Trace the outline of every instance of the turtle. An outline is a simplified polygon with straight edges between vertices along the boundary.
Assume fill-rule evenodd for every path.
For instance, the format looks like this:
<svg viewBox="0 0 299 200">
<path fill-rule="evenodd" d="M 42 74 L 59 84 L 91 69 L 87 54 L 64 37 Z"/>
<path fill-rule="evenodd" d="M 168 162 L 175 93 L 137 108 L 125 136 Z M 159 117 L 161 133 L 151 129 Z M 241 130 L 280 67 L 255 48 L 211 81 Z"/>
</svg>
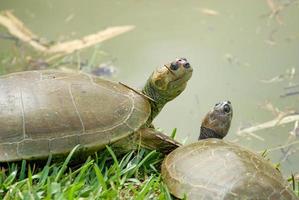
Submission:
<svg viewBox="0 0 299 200">
<path fill-rule="evenodd" d="M 186 197 L 189 200 L 198 200 L 202 199 L 207 200 L 211 199 L 216 200 L 245 199 L 278 200 L 285 200 L 298 199 L 292 191 L 288 187 L 280 172 L 269 162 L 261 156 L 245 148 L 233 143 L 223 140 L 229 129 L 233 113 L 232 106 L 229 101 L 224 101 L 216 104 L 212 110 L 207 114 L 202 122 L 200 136 L 198 141 L 190 144 L 179 147 L 166 156 L 161 167 L 162 178 L 169 190 L 171 194 L 178 198 L 182 198 Z"/>
<path fill-rule="evenodd" d="M 110 145 L 115 146 L 115 149 L 129 149 L 140 143 L 142 137 L 148 144 L 148 148 L 160 148 L 155 143 L 155 138 L 167 138 L 161 141 L 167 145 L 160 145 L 162 150 L 168 145 L 167 136 L 155 130 L 152 124 L 153 119 L 157 116 L 166 103 L 172 100 L 184 91 L 188 81 L 192 75 L 193 69 L 186 58 L 181 58 L 157 68 L 149 77 L 143 89 L 139 91 L 119 82 L 115 82 L 83 73 L 74 73 L 55 70 L 25 71 L 0 76 L 0 162 L 9 162 L 23 160 L 44 160 L 50 155 L 54 158 L 65 157 L 75 146 L 80 145 L 80 156 L 89 155 Z M 176 142 L 169 142 L 170 147 L 173 145 L 177 146 Z"/>
</svg>

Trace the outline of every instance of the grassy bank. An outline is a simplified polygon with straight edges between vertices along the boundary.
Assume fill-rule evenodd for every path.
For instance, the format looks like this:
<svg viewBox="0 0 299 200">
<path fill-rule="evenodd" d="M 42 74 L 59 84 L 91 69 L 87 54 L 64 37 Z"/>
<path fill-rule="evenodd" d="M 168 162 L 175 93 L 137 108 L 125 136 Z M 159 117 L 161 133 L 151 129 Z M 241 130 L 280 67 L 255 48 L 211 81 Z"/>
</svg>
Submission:
<svg viewBox="0 0 299 200">
<path fill-rule="evenodd" d="M 172 199 L 167 188 L 161 179 L 160 166 L 163 158 L 158 152 L 141 149 L 138 151 L 132 151 L 121 157 L 116 157 L 112 149 L 108 147 L 105 151 L 88 158 L 84 164 L 78 165 L 71 164 L 74 159 L 73 156 L 76 147 L 62 163 L 52 163 L 50 158 L 42 167 L 31 163 L 24 162 L 17 164 L 11 164 L 2 169 L 0 177 L 0 199 L 8 200 L 23 199 L 57 199 L 61 200 L 66 199 L 135 199 L 139 200 L 148 199 Z M 288 180 L 299 197 L 299 182 L 293 177 Z"/>
<path fill-rule="evenodd" d="M 142 149 L 139 151 L 132 151 L 121 158 L 117 158 L 111 149 L 108 147 L 106 151 L 87 159 L 83 165 L 69 167 L 73 152 L 68 156 L 64 162 L 57 164 L 48 160 L 47 164 L 41 168 L 33 164 L 29 164 L 24 161 L 20 164 L 11 164 L 5 170 L 3 167 L 0 178 L 0 199 L 93 199 L 148 199 L 152 198 L 157 199 L 172 199 L 166 187 L 161 180 L 159 169 L 162 159 L 159 153 L 152 151 L 150 152 Z"/>
</svg>

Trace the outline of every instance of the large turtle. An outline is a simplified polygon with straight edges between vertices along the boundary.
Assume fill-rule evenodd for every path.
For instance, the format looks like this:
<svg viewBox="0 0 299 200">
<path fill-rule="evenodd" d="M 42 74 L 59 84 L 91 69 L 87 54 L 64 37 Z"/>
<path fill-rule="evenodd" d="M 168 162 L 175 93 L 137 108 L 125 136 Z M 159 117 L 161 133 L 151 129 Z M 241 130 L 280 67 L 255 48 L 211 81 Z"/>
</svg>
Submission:
<svg viewBox="0 0 299 200">
<path fill-rule="evenodd" d="M 42 159 L 52 155 L 58 157 L 66 154 L 79 143 L 82 147 L 79 155 L 88 154 L 103 148 L 107 145 L 115 143 L 115 148 L 131 148 L 135 142 L 141 136 L 149 143 L 148 147 L 158 148 L 150 137 L 156 138 L 155 130 L 150 128 L 152 121 L 167 102 L 175 98 L 184 90 L 193 70 L 186 58 L 178 59 L 155 70 L 149 78 L 142 91 L 139 92 L 122 84 L 99 78 L 82 73 L 71 73 L 47 70 L 43 71 L 29 71 L 10 74 L 0 77 L 0 162 L 18 161 L 24 159 L 31 160 Z M 158 139 L 165 136 L 157 133 Z"/>
<path fill-rule="evenodd" d="M 226 199 L 224 200 L 237 199 L 246 200 L 250 199 L 255 200 L 285 200 L 298 199 L 293 192 L 289 189 L 280 172 L 262 157 L 244 148 L 232 143 L 217 138 L 223 138 L 227 133 L 230 126 L 232 115 L 232 108 L 230 102 L 221 102 L 214 107 L 205 117 L 202 123 L 199 141 L 185 146 L 180 147 L 170 153 L 164 160 L 162 166 L 162 177 L 171 192 L 175 197 L 182 198 L 186 196 L 188 200 L 198 200 L 202 199 L 207 200 L 211 199 L 215 200 Z"/>
</svg>

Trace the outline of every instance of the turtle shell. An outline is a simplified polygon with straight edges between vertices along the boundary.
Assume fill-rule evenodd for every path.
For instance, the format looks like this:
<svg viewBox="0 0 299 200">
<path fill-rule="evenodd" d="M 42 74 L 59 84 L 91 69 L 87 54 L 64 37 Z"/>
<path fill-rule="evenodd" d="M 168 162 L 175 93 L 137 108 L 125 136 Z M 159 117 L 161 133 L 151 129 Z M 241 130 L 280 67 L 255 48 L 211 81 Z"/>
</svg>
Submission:
<svg viewBox="0 0 299 200">
<path fill-rule="evenodd" d="M 271 165 L 268 161 L 252 152 L 234 144 L 218 139 L 205 139 L 189 145 L 183 146 L 175 150 L 168 155 L 163 162 L 162 167 L 162 176 L 164 181 L 173 195 L 179 198 L 186 196 L 188 200 L 199 199 L 262 199 L 281 200 L 298 199 L 293 192 L 289 190 L 280 172 Z"/>
<path fill-rule="evenodd" d="M 66 154 L 79 143 L 87 150 L 95 151 L 102 148 L 106 145 L 128 136 L 129 135 L 140 128 L 147 120 L 150 114 L 150 106 L 148 101 L 143 97 L 131 90 L 117 83 L 80 73 L 69 73 L 57 71 L 33 71 L 14 73 L 0 77 L 0 162 L 7 161 L 14 161 L 24 159 L 30 160 L 44 158 L 50 154 L 55 155 Z"/>
</svg>

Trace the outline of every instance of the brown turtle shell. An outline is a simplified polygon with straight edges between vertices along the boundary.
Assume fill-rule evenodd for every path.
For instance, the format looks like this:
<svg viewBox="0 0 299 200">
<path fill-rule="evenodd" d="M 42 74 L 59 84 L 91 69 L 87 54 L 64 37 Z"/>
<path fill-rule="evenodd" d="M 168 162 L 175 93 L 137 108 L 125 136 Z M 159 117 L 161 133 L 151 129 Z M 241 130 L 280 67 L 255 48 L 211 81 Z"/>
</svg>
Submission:
<svg viewBox="0 0 299 200">
<path fill-rule="evenodd" d="M 206 200 L 238 199 L 252 199 L 285 200 L 298 199 L 293 192 L 289 190 L 280 172 L 271 165 L 270 163 L 260 156 L 246 149 L 231 143 L 218 139 L 201 140 L 195 143 L 177 148 L 166 157 L 162 165 L 162 177 L 172 194 L 179 198 L 183 198 L 185 194 L 188 200 L 198 200 L 202 199 Z"/>
<path fill-rule="evenodd" d="M 58 155 L 65 154 L 78 144 L 81 144 L 85 149 L 94 151 L 105 147 L 106 145 L 128 136 L 129 135 L 140 128 L 147 120 L 150 114 L 150 106 L 148 101 L 143 97 L 131 90 L 117 83 L 80 73 L 70 73 L 46 70 L 44 71 L 33 71 L 14 73 L 0 77 L 0 162 L 9 161 L 15 161 L 23 159 L 33 160 L 32 159 L 46 158 L 49 154 Z"/>
</svg>

